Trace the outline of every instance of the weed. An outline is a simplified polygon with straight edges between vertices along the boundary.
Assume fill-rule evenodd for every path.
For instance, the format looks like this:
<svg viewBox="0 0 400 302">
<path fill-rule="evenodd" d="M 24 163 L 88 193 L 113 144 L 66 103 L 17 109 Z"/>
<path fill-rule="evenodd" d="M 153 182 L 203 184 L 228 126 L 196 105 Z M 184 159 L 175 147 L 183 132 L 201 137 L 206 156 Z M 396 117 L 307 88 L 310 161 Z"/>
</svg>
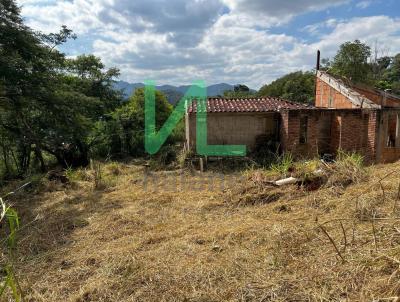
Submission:
<svg viewBox="0 0 400 302">
<path fill-rule="evenodd" d="M 17 280 L 14 271 L 14 252 L 16 248 L 17 244 L 17 232 L 20 226 L 19 217 L 16 211 L 7 205 L 5 203 L 1 197 L 0 200 L 0 227 L 4 220 L 7 225 L 6 238 L 6 247 L 7 251 L 2 253 L 2 258 L 0 261 L 0 269 L 4 272 L 4 276 L 0 276 L 0 298 L 4 295 L 7 288 L 11 290 L 11 295 L 16 302 L 21 301 L 21 291 Z"/>
<path fill-rule="evenodd" d="M 363 165 L 364 157 L 357 153 L 350 153 L 339 150 L 337 156 L 335 165 L 333 167 L 333 171 L 331 171 L 331 176 L 329 177 L 328 184 L 332 186 L 342 187 L 346 187 L 351 184 L 358 183 L 363 180 L 366 180 L 367 174 L 364 166 Z"/>
<path fill-rule="evenodd" d="M 283 177 L 287 177 L 288 175 L 288 173 L 293 166 L 293 157 L 291 153 L 284 153 L 283 155 L 279 156 L 276 157 L 276 162 L 271 165 L 271 170 L 278 173 Z"/>
</svg>

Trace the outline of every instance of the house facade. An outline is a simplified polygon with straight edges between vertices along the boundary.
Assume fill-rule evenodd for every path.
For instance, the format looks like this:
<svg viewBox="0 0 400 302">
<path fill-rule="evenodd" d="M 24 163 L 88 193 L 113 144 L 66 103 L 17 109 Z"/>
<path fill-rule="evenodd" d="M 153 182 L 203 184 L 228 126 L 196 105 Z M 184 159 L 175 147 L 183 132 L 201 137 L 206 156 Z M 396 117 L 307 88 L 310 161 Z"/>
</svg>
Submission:
<svg viewBox="0 0 400 302">
<path fill-rule="evenodd" d="M 274 140 L 279 142 L 280 152 L 289 152 L 298 158 L 309 158 L 326 154 L 335 154 L 339 149 L 349 152 L 356 152 L 362 154 L 368 163 L 383 163 L 392 162 L 400 159 L 400 98 L 387 92 L 377 90 L 361 86 L 355 86 L 337 79 L 322 71 L 317 71 L 316 78 L 316 88 L 315 107 L 274 98 L 248 99 L 221 99 L 211 98 L 207 100 L 207 117 L 208 145 L 246 145 L 249 153 L 253 150 L 260 140 Z M 186 115 L 186 147 L 192 150 L 196 150 L 196 101 L 187 108 Z"/>
</svg>

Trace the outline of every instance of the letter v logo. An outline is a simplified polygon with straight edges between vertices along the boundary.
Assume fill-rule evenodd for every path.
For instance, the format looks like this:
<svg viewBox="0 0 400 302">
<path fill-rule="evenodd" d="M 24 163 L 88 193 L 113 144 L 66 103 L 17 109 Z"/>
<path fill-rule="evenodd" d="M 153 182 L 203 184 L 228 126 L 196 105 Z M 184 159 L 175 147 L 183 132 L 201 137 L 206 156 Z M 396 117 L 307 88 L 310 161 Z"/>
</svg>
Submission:
<svg viewBox="0 0 400 302">
<path fill-rule="evenodd" d="M 145 81 L 145 149 L 150 154 L 156 154 L 160 149 L 179 122 L 185 115 L 187 107 L 193 102 L 197 102 L 196 127 L 196 136 L 197 154 L 207 156 L 246 156 L 246 146 L 242 145 L 213 145 L 211 146 L 207 144 L 207 95 L 204 81 L 195 81 L 186 94 L 180 101 L 158 133 L 156 130 L 155 93 L 155 85 L 153 81 Z"/>
</svg>

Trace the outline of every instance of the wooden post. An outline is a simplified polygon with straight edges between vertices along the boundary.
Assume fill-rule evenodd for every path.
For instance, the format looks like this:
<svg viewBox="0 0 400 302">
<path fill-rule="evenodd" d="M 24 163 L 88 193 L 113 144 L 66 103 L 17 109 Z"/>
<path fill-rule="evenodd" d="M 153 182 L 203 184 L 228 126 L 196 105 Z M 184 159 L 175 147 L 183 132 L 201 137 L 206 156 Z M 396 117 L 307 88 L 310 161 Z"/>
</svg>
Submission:
<svg viewBox="0 0 400 302">
<path fill-rule="evenodd" d="M 150 164 L 146 163 L 145 165 L 144 163 L 144 169 L 145 175 L 148 175 L 149 173 L 150 168 Z"/>
<path fill-rule="evenodd" d="M 384 146 L 384 119 L 383 117 L 384 113 L 382 109 L 381 109 L 377 111 L 376 112 L 377 116 L 379 113 L 379 118 L 377 118 L 377 122 L 378 124 L 376 144 L 377 144 L 376 149 L 376 157 L 375 162 L 380 164 L 381 160 L 382 149 Z"/>
<path fill-rule="evenodd" d="M 199 161 L 200 161 L 200 172 L 203 173 L 204 171 L 204 164 L 202 156 Z"/>
<path fill-rule="evenodd" d="M 396 148 L 400 148 L 400 115 L 398 112 L 396 115 L 397 120 L 396 127 L 396 139 L 395 146 Z"/>
</svg>

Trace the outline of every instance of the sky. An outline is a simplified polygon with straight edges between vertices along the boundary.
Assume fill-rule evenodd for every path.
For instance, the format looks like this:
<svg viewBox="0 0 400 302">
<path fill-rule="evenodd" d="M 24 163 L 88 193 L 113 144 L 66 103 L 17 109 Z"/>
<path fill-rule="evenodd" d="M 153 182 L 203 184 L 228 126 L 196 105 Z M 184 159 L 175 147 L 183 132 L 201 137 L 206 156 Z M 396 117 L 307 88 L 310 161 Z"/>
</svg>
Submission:
<svg viewBox="0 0 400 302">
<path fill-rule="evenodd" d="M 380 55 L 392 55 L 400 52 L 400 0 L 369 0 L 365 1 L 343 0 L 158 0 L 16 0 L 22 8 L 22 15 L 29 26 L 46 33 L 57 32 L 62 25 L 66 25 L 78 35 L 77 40 L 68 42 L 60 48 L 69 56 L 92 53 L 100 57 L 107 67 L 118 67 L 122 73 L 120 79 L 133 83 L 152 79 L 158 84 L 185 85 L 197 80 L 205 80 L 207 84 L 225 83 L 236 84 L 240 83 L 256 89 L 287 73 L 302 70 L 311 70 L 316 65 L 316 52 L 320 48 L 323 59 L 334 56 L 341 43 L 358 39 L 376 49 Z"/>
</svg>

